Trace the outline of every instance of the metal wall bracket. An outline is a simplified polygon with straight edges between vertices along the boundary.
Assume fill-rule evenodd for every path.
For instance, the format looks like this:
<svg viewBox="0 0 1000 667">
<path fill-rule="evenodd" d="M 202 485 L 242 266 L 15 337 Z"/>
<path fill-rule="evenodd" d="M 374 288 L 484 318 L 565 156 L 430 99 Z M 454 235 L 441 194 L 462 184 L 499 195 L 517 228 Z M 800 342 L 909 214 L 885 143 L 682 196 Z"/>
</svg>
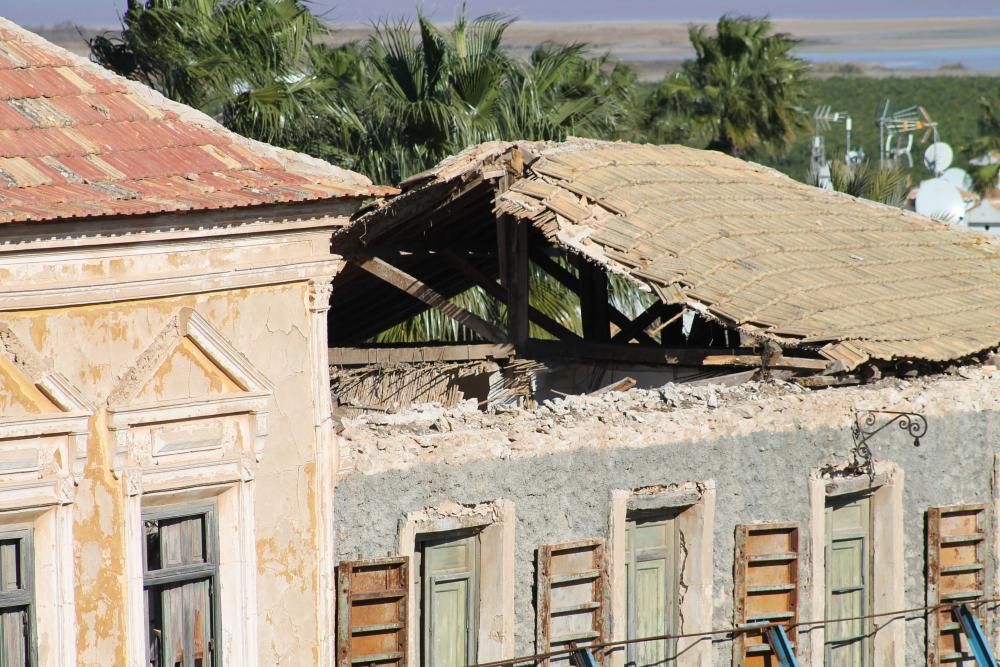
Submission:
<svg viewBox="0 0 1000 667">
<path fill-rule="evenodd" d="M 912 436 L 914 446 L 920 447 L 920 439 L 927 434 L 928 424 L 926 417 L 918 413 L 891 411 L 867 410 L 858 410 L 855 414 L 855 422 L 851 427 L 851 432 L 854 440 L 852 469 L 865 474 L 874 480 L 874 459 L 869 442 L 875 435 L 894 424 Z M 878 424 L 880 414 L 888 417 L 883 423 Z"/>
</svg>

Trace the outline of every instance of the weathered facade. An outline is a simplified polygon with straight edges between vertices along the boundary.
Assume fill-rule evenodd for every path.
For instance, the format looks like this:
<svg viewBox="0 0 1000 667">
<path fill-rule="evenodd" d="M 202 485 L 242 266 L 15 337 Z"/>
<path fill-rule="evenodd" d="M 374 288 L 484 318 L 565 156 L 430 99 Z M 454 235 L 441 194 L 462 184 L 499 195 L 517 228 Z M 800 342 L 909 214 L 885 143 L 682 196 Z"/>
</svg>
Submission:
<svg viewBox="0 0 1000 667">
<path fill-rule="evenodd" d="M 459 667 L 535 654 L 516 664 L 564 663 L 573 645 L 594 646 L 603 665 L 767 665 L 774 657 L 754 622 L 785 626 L 801 662 L 816 667 L 967 663 L 969 648 L 952 611 L 966 602 L 996 640 L 1000 553 L 997 523 L 1000 258 L 992 242 L 904 212 L 809 188 L 756 165 L 695 149 L 590 142 L 490 144 L 473 148 L 404 183 L 400 196 L 320 161 L 239 138 L 204 116 L 120 79 L 0 19 L 0 663 L 18 665 L 413 665 Z M 395 345 L 374 343 L 381 333 L 433 310 L 453 322 L 451 339 Z M 554 317 L 538 300 L 544 286 L 565 296 L 580 322 Z M 631 309 L 618 300 L 617 283 L 639 294 Z M 476 314 L 460 302 L 472 292 L 489 305 Z"/>
<path fill-rule="evenodd" d="M 1000 257 L 991 241 L 909 213 L 800 185 L 771 170 L 703 150 L 573 140 L 560 144 L 523 143 L 478 145 L 403 184 L 403 192 L 334 235 L 334 248 L 348 260 L 334 283 L 331 330 L 334 399 L 341 426 L 335 510 L 340 579 L 338 646 L 341 665 L 377 660 L 390 664 L 518 664 L 565 664 L 572 646 L 592 646 L 603 665 L 776 665 L 760 623 L 783 626 L 801 665 L 837 667 L 971 664 L 969 643 L 955 615 L 963 602 L 983 621 L 996 644 L 997 577 L 997 366 Z M 457 341 L 374 345 L 368 338 L 430 307 L 460 325 Z M 539 307 L 554 281 L 579 310 L 579 326 L 557 322 Z M 463 308 L 471 289 L 492 300 L 503 317 L 485 320 Z M 624 312 L 615 279 L 649 295 L 637 312 Z"/>
<path fill-rule="evenodd" d="M 331 232 L 379 190 L 362 177 L 303 156 L 242 139 L 197 113 L 63 51 L 0 19 L 0 458 L 0 537 L 4 550 L 3 665 L 331 665 L 334 598 L 331 507 L 333 464 L 330 436 L 326 322 L 331 280 L 341 266 L 328 247 Z"/>
<path fill-rule="evenodd" d="M 1000 371 L 990 365 L 966 374 L 812 392 L 779 382 L 724 388 L 708 386 L 559 399 L 532 411 L 516 409 L 485 416 L 472 409 L 423 408 L 393 415 L 348 419 L 340 436 L 340 476 L 336 498 L 338 559 L 382 558 L 412 551 L 413 533 L 406 528 L 414 515 L 434 515 L 439 530 L 464 525 L 473 529 L 504 521 L 515 542 L 497 575 L 513 590 L 512 599 L 491 607 L 479 620 L 499 635 L 503 650 L 479 655 L 481 661 L 545 651 L 539 644 L 538 550 L 548 545 L 599 539 L 607 551 L 605 593 L 606 641 L 628 638 L 624 527 L 632 511 L 674 513 L 680 536 L 676 633 L 707 633 L 679 641 L 676 665 L 739 665 L 732 635 L 723 632 L 748 619 L 736 613 L 739 558 L 735 541 L 741 531 L 791 525 L 797 530 L 797 575 L 776 595 L 758 592 L 757 618 L 816 622 L 828 618 L 824 505 L 828 497 L 872 490 L 875 563 L 870 613 L 911 611 L 878 618 L 872 654 L 875 665 L 939 664 L 926 660 L 928 614 L 918 608 L 937 603 L 928 587 L 925 524 L 929 508 L 980 505 L 985 511 L 982 599 L 1000 598 L 994 573 L 1000 548 L 995 527 L 1000 451 L 997 447 Z M 848 470 L 855 458 L 851 427 L 859 410 L 912 411 L 926 416 L 929 427 L 918 448 L 907 433 L 894 427 L 870 441 L 876 464 L 873 478 Z M 801 664 L 824 665 L 824 625 L 800 626 L 796 649 Z M 621 665 L 626 651 L 620 647 L 608 653 Z M 506 508 L 502 515 L 481 512 L 492 505 Z M 995 644 L 998 630 L 993 623 L 990 636 Z"/>
</svg>

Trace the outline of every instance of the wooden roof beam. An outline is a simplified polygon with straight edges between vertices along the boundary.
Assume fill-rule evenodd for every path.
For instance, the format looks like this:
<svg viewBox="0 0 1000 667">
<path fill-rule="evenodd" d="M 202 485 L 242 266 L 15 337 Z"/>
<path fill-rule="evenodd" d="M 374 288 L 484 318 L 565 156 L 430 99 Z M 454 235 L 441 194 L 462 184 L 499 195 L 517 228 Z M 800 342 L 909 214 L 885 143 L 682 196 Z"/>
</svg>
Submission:
<svg viewBox="0 0 1000 667">
<path fill-rule="evenodd" d="M 506 336 L 500 329 L 450 301 L 444 296 L 423 282 L 380 258 L 362 255 L 354 255 L 354 262 L 362 269 L 401 290 L 416 299 L 436 309 L 446 316 L 469 329 L 488 342 L 501 343 L 506 341 Z"/>
</svg>

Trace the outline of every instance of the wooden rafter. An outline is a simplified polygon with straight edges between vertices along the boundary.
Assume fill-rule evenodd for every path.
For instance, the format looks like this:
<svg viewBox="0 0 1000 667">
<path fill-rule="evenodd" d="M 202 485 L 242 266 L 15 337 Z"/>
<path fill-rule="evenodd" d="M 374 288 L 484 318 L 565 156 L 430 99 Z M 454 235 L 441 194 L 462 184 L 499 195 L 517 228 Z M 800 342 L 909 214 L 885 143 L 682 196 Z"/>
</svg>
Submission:
<svg viewBox="0 0 1000 667">
<path fill-rule="evenodd" d="M 612 337 L 612 342 L 622 342 L 626 343 L 640 334 L 644 333 L 645 329 L 651 325 L 654 321 L 662 315 L 669 306 L 663 302 L 657 301 L 651 305 L 642 313 L 628 324 L 628 326 L 621 327 L 619 332 Z"/>
<path fill-rule="evenodd" d="M 354 260 L 360 268 L 388 283 L 424 303 L 436 309 L 446 316 L 471 330 L 485 340 L 494 343 L 504 342 L 506 337 L 501 330 L 465 309 L 455 304 L 425 283 L 378 257 L 355 255 Z"/>
</svg>

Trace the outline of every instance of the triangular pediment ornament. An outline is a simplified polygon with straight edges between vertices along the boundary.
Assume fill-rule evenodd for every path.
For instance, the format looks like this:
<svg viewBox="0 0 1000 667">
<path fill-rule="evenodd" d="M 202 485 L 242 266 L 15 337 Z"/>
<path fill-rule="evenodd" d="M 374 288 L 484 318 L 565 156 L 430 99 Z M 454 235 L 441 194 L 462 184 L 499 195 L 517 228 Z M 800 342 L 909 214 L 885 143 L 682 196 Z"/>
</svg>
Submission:
<svg viewBox="0 0 1000 667">
<path fill-rule="evenodd" d="M 28 349 L 8 327 L 0 323 L 0 419 L 12 419 L 23 420 L 39 417 L 72 414 L 89 414 L 93 412 L 93 406 L 71 382 L 61 374 L 50 369 Z"/>
<path fill-rule="evenodd" d="M 128 371 L 109 397 L 108 406 L 113 410 L 129 409 L 134 407 L 199 401 L 207 399 L 268 394 L 272 391 L 271 385 L 234 346 L 212 327 L 206 319 L 190 308 L 183 308 L 175 314 Z"/>
</svg>

